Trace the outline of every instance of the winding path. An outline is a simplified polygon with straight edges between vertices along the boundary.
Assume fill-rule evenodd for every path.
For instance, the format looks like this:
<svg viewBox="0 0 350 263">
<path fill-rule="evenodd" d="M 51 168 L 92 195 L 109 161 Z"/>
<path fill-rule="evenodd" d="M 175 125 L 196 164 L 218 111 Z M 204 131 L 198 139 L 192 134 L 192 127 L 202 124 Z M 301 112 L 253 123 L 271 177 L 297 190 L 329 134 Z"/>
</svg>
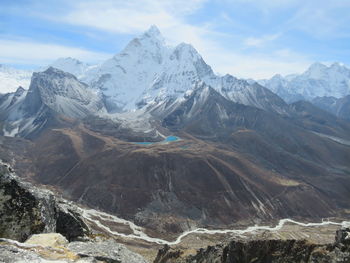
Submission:
<svg viewBox="0 0 350 263">
<path fill-rule="evenodd" d="M 95 223 L 99 228 L 103 229 L 109 233 L 113 235 L 129 238 L 143 240 L 148 242 L 155 243 L 163 245 L 175 245 L 180 243 L 183 238 L 191 234 L 220 234 L 233 233 L 231 234 L 241 235 L 261 230 L 268 231 L 277 231 L 281 229 L 286 223 L 290 223 L 306 227 L 313 227 L 329 225 L 335 225 L 343 227 L 350 227 L 350 221 L 335 222 L 331 221 L 324 221 L 320 223 L 303 223 L 290 219 L 281 219 L 277 225 L 273 227 L 269 226 L 250 226 L 245 229 L 237 230 L 232 229 L 220 230 L 211 230 L 203 228 L 197 228 L 192 230 L 186 231 L 180 235 L 173 241 L 169 241 L 158 238 L 151 237 L 142 231 L 142 228 L 134 224 L 133 222 L 119 218 L 115 216 L 95 210 L 91 209 L 81 209 L 81 215 L 86 219 L 91 222 Z M 124 224 L 129 226 L 133 233 L 129 234 L 120 233 L 112 230 L 107 226 L 103 225 L 100 221 L 93 219 L 93 217 L 98 218 L 104 221 L 108 221 L 120 224 Z"/>
</svg>

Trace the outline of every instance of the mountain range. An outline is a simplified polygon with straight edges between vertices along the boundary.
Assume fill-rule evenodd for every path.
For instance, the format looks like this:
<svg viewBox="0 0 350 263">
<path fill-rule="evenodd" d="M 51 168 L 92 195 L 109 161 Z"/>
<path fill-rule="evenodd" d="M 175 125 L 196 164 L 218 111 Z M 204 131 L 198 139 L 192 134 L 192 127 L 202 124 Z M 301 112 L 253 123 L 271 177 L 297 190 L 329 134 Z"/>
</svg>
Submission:
<svg viewBox="0 0 350 263">
<path fill-rule="evenodd" d="M 73 74 L 79 72 L 79 79 L 103 94 L 107 111 L 112 113 L 138 109 L 150 103 L 156 103 L 170 99 L 174 100 L 181 97 L 197 83 L 203 81 L 218 91 L 225 97 L 233 101 L 262 108 L 268 108 L 283 112 L 283 102 L 276 96 L 265 88 L 257 84 L 250 85 L 247 81 L 237 79 L 229 74 L 222 77 L 217 76 L 196 50 L 189 44 L 182 43 L 174 47 L 167 45 L 157 27 L 153 26 L 140 37 L 134 39 L 119 53 L 112 58 L 99 65 L 89 67 L 81 62 L 70 59 L 57 61 L 51 66 Z"/>
<path fill-rule="evenodd" d="M 257 82 L 268 88 L 282 98 L 288 103 L 292 103 L 301 100 L 306 100 L 311 102 L 318 107 L 329 112 L 341 118 L 345 118 L 349 119 L 349 99 L 348 95 L 350 95 L 350 69 L 344 65 L 339 63 L 334 63 L 329 66 L 327 66 L 321 63 L 313 63 L 303 74 L 298 74 L 288 75 L 284 77 L 278 74 L 267 80 L 261 80 Z"/>
<path fill-rule="evenodd" d="M 268 88 L 289 103 L 301 100 L 311 100 L 317 97 L 328 97 L 341 98 L 350 94 L 350 69 L 344 65 L 337 63 L 327 66 L 321 63 L 313 63 L 303 74 L 298 74 L 288 75 L 284 77 L 278 74 L 267 80 L 260 80 L 258 82 Z"/>
<path fill-rule="evenodd" d="M 316 91 L 285 89 L 288 93 L 301 95 L 305 100 L 287 103 L 282 95 L 266 81 L 260 83 L 243 80 L 230 75 L 218 76 L 191 45 L 182 43 L 174 47 L 168 46 L 157 28 L 153 25 L 148 31 L 131 41 L 122 51 L 103 63 L 91 66 L 72 58 L 61 59 L 39 72 L 33 72 L 28 90 L 22 88 L 0 96 L 0 158 L 12 164 L 19 175 L 35 183 L 48 185 L 69 199 L 130 219 L 162 235 L 179 232 L 197 225 L 216 225 L 247 224 L 287 217 L 310 219 L 348 215 L 350 199 L 350 123 L 316 106 L 316 96 L 334 95 L 337 101 L 348 92 L 342 79 L 336 74 L 332 92 L 327 93 L 328 86 L 324 85 Z M 305 75 L 286 77 L 281 83 L 292 83 L 294 79 L 329 75 L 331 71 L 346 71 L 345 67 L 337 64 L 326 68 L 316 64 Z"/>
</svg>

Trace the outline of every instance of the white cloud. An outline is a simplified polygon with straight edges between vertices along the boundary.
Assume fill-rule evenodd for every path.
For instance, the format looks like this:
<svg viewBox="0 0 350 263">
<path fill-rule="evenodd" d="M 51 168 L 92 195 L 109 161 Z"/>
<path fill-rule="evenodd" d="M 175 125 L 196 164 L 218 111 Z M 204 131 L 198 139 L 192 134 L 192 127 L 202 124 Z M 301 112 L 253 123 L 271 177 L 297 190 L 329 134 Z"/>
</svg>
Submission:
<svg viewBox="0 0 350 263">
<path fill-rule="evenodd" d="M 229 73 L 237 77 L 242 78 L 264 79 L 269 78 L 278 73 L 284 75 L 295 73 L 300 73 L 307 69 L 312 62 L 311 60 L 304 56 L 287 49 L 277 50 L 271 53 L 258 53 L 244 54 L 230 50 L 217 47 L 204 55 L 204 59 L 213 67 L 214 71 L 222 74 Z"/>
<path fill-rule="evenodd" d="M 273 34 L 271 35 L 265 35 L 261 37 L 250 37 L 246 39 L 245 40 L 244 42 L 247 46 L 252 47 L 261 47 L 267 43 L 275 40 L 279 38 L 280 36 L 280 34 Z"/>
<path fill-rule="evenodd" d="M 88 62 L 95 62 L 104 60 L 110 57 L 111 55 L 106 53 L 90 51 L 82 48 L 72 47 L 54 44 L 49 44 L 29 41 L 23 40 L 4 40 L 0 39 L 0 61 L 3 63 L 13 64 L 36 65 L 45 65 L 60 57 L 72 57 Z"/>
<path fill-rule="evenodd" d="M 180 0 L 167 1 L 159 0 L 145 0 L 131 1 L 117 0 L 113 1 L 109 0 L 104 0 L 96 1 L 90 0 L 82 1 L 76 0 L 65 13 L 57 14 L 54 16 L 51 14 L 34 13 L 48 19 L 75 25 L 86 26 L 111 32 L 132 34 L 141 32 L 147 29 L 150 25 L 155 24 L 163 28 L 167 28 L 172 27 L 182 22 L 182 18 L 187 15 L 192 13 L 200 7 L 207 0 L 190 0 L 192 1 Z"/>
<path fill-rule="evenodd" d="M 278 9 L 285 8 L 298 4 L 302 3 L 305 1 L 303 0 L 226 0 L 226 1 L 231 3 L 231 4 L 235 2 L 247 4 L 249 4 L 256 7 L 265 9 L 266 8 L 274 8 Z"/>
<path fill-rule="evenodd" d="M 350 16 L 348 15 L 348 11 L 350 7 L 350 1 L 341 0 L 325 1 L 323 0 L 319 1 L 311 0 L 305 2 L 287 22 L 286 27 L 303 31 L 312 36 L 319 38 L 326 38 L 349 37 L 348 26 L 350 22 Z"/>
</svg>

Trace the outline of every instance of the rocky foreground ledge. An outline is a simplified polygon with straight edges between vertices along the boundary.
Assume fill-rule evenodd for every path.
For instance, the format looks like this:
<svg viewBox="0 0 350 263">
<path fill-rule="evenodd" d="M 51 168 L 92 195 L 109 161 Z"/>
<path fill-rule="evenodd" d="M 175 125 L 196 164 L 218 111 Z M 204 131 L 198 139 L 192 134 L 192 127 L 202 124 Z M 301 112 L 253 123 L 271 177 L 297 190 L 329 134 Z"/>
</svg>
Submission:
<svg viewBox="0 0 350 263">
<path fill-rule="evenodd" d="M 88 241 L 82 242 L 78 241 L 68 242 L 68 240 L 60 234 L 56 233 L 46 233 L 31 236 L 26 242 L 22 243 L 7 239 L 0 239 L 0 262 L 10 263 L 21 262 L 26 262 L 45 263 L 52 262 L 61 263 L 68 262 L 91 263 L 103 262 L 110 263 L 147 263 L 141 256 L 128 250 L 125 246 L 117 243 L 113 240 Z"/>
<path fill-rule="evenodd" d="M 233 241 L 225 245 L 208 246 L 208 248 L 199 250 L 196 255 L 184 256 L 182 250 L 175 250 L 167 246 L 159 251 L 154 263 L 288 263 L 350 263 L 350 228 L 345 228 L 336 231 L 335 241 L 333 244 L 323 245 L 311 243 L 305 240 L 255 240 L 247 242 Z"/>
</svg>

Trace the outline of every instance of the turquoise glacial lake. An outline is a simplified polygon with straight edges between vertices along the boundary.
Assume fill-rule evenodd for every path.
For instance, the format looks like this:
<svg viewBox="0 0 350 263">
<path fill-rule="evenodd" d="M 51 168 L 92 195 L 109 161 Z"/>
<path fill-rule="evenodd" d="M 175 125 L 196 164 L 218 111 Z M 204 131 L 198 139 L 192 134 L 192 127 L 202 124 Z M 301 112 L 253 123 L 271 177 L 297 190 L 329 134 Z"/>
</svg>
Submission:
<svg viewBox="0 0 350 263">
<path fill-rule="evenodd" d="M 173 142 L 180 140 L 180 138 L 176 136 L 170 136 L 166 137 L 163 141 L 157 142 L 135 142 L 136 144 L 143 145 L 161 144 L 163 144 Z"/>
</svg>

